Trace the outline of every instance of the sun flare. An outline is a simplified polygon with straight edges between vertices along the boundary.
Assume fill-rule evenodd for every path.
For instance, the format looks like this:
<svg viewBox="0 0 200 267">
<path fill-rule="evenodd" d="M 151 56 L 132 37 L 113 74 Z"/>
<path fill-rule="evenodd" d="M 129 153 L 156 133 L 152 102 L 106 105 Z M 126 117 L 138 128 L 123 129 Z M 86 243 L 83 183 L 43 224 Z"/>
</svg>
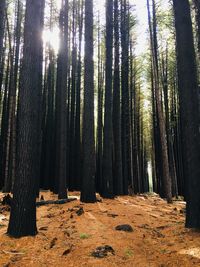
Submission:
<svg viewBox="0 0 200 267">
<path fill-rule="evenodd" d="M 51 30 L 44 30 L 43 33 L 43 40 L 45 45 L 49 45 L 48 44 L 53 48 L 55 52 L 58 52 L 59 48 L 59 28 L 57 26 L 53 26 L 55 27 Z"/>
</svg>

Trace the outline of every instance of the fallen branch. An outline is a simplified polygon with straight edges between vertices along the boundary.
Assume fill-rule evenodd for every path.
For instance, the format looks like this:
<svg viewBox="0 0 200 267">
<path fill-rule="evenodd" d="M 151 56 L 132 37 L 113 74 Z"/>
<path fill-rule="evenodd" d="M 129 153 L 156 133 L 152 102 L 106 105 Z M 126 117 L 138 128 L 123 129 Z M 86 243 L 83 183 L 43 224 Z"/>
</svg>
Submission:
<svg viewBox="0 0 200 267">
<path fill-rule="evenodd" d="M 46 201 L 44 200 L 36 202 L 36 207 L 45 206 L 43 205 L 58 204 L 63 204 L 73 201 L 77 200 L 77 198 L 71 198 L 73 197 L 66 199 L 54 200 L 50 200 Z M 13 200 L 11 196 L 9 194 L 3 197 L 3 201 L 0 203 L 3 205 L 11 206 L 12 204 L 12 200 Z"/>
<path fill-rule="evenodd" d="M 36 207 L 45 206 L 43 205 L 58 204 L 65 204 L 69 202 L 71 202 L 77 200 L 77 198 L 67 198 L 69 199 L 54 200 L 42 201 L 36 202 Z"/>
<path fill-rule="evenodd" d="M 23 255 L 26 253 L 19 252 L 15 251 L 17 252 L 13 251 L 7 251 L 3 250 L 1 251 L 5 254 L 18 255 Z"/>
</svg>

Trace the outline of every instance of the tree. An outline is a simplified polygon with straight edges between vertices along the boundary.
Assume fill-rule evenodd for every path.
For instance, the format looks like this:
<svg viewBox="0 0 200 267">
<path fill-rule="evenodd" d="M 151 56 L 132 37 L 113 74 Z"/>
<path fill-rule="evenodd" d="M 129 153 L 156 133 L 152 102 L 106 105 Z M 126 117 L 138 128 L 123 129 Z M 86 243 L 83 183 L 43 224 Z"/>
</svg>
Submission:
<svg viewBox="0 0 200 267">
<path fill-rule="evenodd" d="M 152 1 L 153 5 L 153 26 L 151 20 L 150 7 L 149 0 L 147 0 L 147 5 L 148 17 L 150 36 L 151 51 L 152 61 L 152 83 L 154 90 L 156 107 L 158 124 L 159 126 L 159 135 L 161 152 L 162 160 L 162 193 L 164 197 L 166 197 L 169 204 L 172 200 L 171 184 L 171 180 L 169 168 L 168 152 L 167 147 L 166 130 L 164 117 L 162 105 L 161 92 L 159 78 L 159 72 L 158 53 L 157 32 L 156 11 L 155 6 L 155 2 L 154 0 Z"/>
<path fill-rule="evenodd" d="M 56 100 L 56 174 L 55 172 L 56 179 L 56 183 L 58 183 L 58 199 L 67 199 L 67 172 L 66 165 L 67 161 L 66 157 L 67 153 L 66 146 L 67 138 L 66 140 L 67 134 L 67 115 L 66 117 L 67 108 L 66 104 L 67 100 L 67 80 L 68 58 L 68 0 L 65 0 L 62 4 L 62 8 L 61 8 L 59 20 L 60 32 L 60 48 L 58 56 L 57 77 Z"/>
<path fill-rule="evenodd" d="M 6 4 L 6 0 L 2 0 L 0 3 L 0 67 L 1 65 L 2 56 L 3 44 L 4 32 L 5 18 Z"/>
<path fill-rule="evenodd" d="M 76 5 L 75 0 L 73 0 L 72 5 L 72 55 L 72 59 L 71 78 L 71 95 L 70 110 L 70 114 L 69 135 L 69 152 L 70 156 L 69 159 L 70 186 L 73 190 L 75 185 L 74 182 L 74 175 L 76 166 L 75 165 L 75 146 L 74 148 L 75 140 L 75 117 L 76 97 L 76 88 L 77 78 L 76 80 L 77 72 L 77 46 L 76 33 L 77 29 L 76 14 Z"/>
<path fill-rule="evenodd" d="M 48 53 L 49 64 L 47 64 L 47 58 L 45 61 L 45 65 L 48 65 L 45 67 L 44 80 L 43 100 L 42 107 L 42 131 L 41 164 L 41 168 L 40 177 L 41 179 L 40 184 L 41 188 L 46 189 L 53 189 L 54 183 L 54 168 L 55 166 L 54 162 L 55 154 L 54 139 L 55 131 L 53 130 L 55 125 L 54 101 L 55 99 L 55 53 L 50 43 L 48 43 L 48 48 L 47 55 Z M 49 25 L 50 31 L 52 31 L 53 23 L 53 13 L 54 7 L 53 0 L 51 0 L 50 5 L 50 12 Z"/>
<path fill-rule="evenodd" d="M 193 0 L 194 5 L 195 9 L 195 18 L 196 22 L 197 38 L 197 44 L 199 60 L 200 58 L 200 1 L 198 0 Z"/>
<path fill-rule="evenodd" d="M 112 161 L 112 150 L 113 148 L 112 129 L 112 75 L 113 47 L 113 0 L 107 0 L 106 5 L 106 62 L 105 69 L 105 103 L 104 122 L 103 145 L 103 188 L 102 195 L 109 198 L 113 196 L 113 184 Z"/>
<path fill-rule="evenodd" d="M 93 0 L 85 0 L 85 56 L 84 87 L 84 97 L 83 120 L 83 165 L 83 175 L 82 179 L 81 200 L 83 202 L 96 202 L 95 187 L 95 150 L 94 127 L 94 73 L 93 50 L 94 50 L 93 43 Z"/>
<path fill-rule="evenodd" d="M 197 69 L 195 59 L 195 54 L 190 9 L 190 5 L 188 0 L 173 0 L 173 4 L 175 19 L 176 38 L 177 58 L 178 83 L 180 102 L 181 129 L 182 133 L 183 159 L 184 171 L 186 179 L 186 199 L 187 203 L 186 208 L 186 227 L 191 228 L 200 228 L 200 193 L 199 195 L 200 187 L 200 167 L 199 169 L 200 161 L 200 142 L 198 113 L 199 115 L 198 96 Z"/>
<path fill-rule="evenodd" d="M 17 160 L 16 177 L 13 192 L 13 199 L 8 230 L 8 234 L 14 237 L 19 237 L 31 235 L 35 235 L 37 233 L 36 220 L 36 209 L 35 200 L 36 202 L 37 167 L 38 162 L 37 158 L 39 151 L 37 136 L 39 128 L 38 121 L 39 103 L 37 86 L 39 77 L 38 73 L 41 37 L 40 26 L 41 13 L 43 13 L 42 8 L 42 2 L 39 0 L 26 0 L 26 8 L 24 34 L 24 44 L 19 95 L 18 122 L 18 128 L 17 151 L 18 155 Z"/>
<path fill-rule="evenodd" d="M 83 0 L 79 0 L 78 4 L 79 10 L 78 18 L 79 34 L 79 46 L 78 53 L 77 74 L 76 95 L 76 101 L 75 122 L 75 142 L 74 146 L 75 154 L 74 160 L 75 159 L 74 165 L 75 163 L 74 177 L 76 189 L 80 189 L 80 185 L 81 167 L 81 131 L 80 127 L 81 119 L 80 114 L 81 116 L 81 82 L 82 66 L 81 51 L 82 43 L 83 23 L 83 10 L 84 6 L 83 4 Z"/>
<path fill-rule="evenodd" d="M 104 73 L 103 68 L 104 70 L 103 58 L 102 53 L 103 53 L 101 33 L 100 30 L 101 30 L 100 25 L 100 12 L 98 15 L 98 101 L 97 122 L 97 131 L 96 136 L 97 134 L 96 149 L 96 188 L 97 192 L 101 193 L 103 189 L 102 186 L 102 167 L 103 147 L 103 99 Z"/>
<path fill-rule="evenodd" d="M 121 0 L 121 50 L 122 48 L 121 57 L 121 79 L 122 101 L 122 115 L 121 113 L 122 118 L 121 122 L 122 130 L 121 129 L 122 135 L 122 154 L 123 172 L 124 190 L 124 194 L 128 194 L 128 185 L 134 184 L 133 183 L 132 155 L 131 134 L 130 111 L 130 98 L 129 75 L 129 36 L 129 26 L 130 28 L 129 21 L 129 4 L 127 0 Z"/>
<path fill-rule="evenodd" d="M 7 115 L 8 116 L 7 121 L 7 130 L 6 128 L 7 133 L 5 145 L 6 145 L 5 154 L 5 161 L 4 182 L 4 192 L 9 192 L 11 191 L 15 176 L 16 149 L 16 117 L 15 113 L 16 107 L 16 94 L 18 86 L 18 79 L 19 61 L 21 33 L 22 11 L 22 4 L 20 0 L 18 0 L 15 5 L 16 13 L 14 35 L 14 42 L 12 47 L 12 39 L 9 24 L 7 21 L 7 29 L 9 37 L 10 57 L 11 57 L 10 61 L 11 66 L 10 71 L 9 87 Z"/>
<path fill-rule="evenodd" d="M 113 94 L 113 134 L 114 156 L 113 170 L 114 182 L 114 194 L 119 195 L 123 194 L 123 186 L 122 163 L 122 158 L 121 135 L 121 97 L 120 88 L 121 90 L 120 83 L 120 65 L 119 58 L 120 54 L 119 50 L 120 46 L 119 41 L 119 2 L 120 1 L 116 0 L 114 2 L 114 49 L 115 53 L 114 58 L 115 58 L 114 65 L 114 71 Z"/>
</svg>

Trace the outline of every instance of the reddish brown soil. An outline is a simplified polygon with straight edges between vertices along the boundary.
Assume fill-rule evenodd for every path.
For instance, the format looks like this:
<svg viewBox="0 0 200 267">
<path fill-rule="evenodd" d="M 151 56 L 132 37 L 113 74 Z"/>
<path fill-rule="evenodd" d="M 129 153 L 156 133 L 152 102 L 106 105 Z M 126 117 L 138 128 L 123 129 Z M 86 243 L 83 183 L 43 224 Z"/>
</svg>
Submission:
<svg viewBox="0 0 200 267">
<path fill-rule="evenodd" d="M 104 200 L 95 204 L 81 204 L 78 200 L 62 205 L 49 205 L 38 208 L 37 213 L 37 223 L 39 232 L 36 237 L 27 237 L 19 239 L 14 239 L 7 236 L 6 231 L 9 216 L 9 212 L 3 212 L 0 216 L 0 266 L 16 266 L 41 267 L 45 266 L 52 267 L 56 266 L 68 267 L 73 266 L 77 267 L 81 266 L 90 267 L 128 266 L 133 267 L 183 267 L 200 266 L 200 233 L 195 232 L 184 228 L 184 218 L 183 209 L 185 205 L 182 201 L 177 201 L 170 205 L 155 195 L 145 195 L 133 197 L 119 197 L 113 200 Z M 105 258 L 101 259 L 91 257 L 91 253 L 97 246 L 108 245 L 112 246 L 115 251 L 115 255 L 109 255 Z M 131 233 L 115 231 L 115 227 L 120 224 L 130 224 L 135 230 Z M 77 216 L 76 211 L 80 205 L 85 210 L 84 215 Z M 45 200 L 56 198 L 49 193 L 43 193 Z"/>
</svg>

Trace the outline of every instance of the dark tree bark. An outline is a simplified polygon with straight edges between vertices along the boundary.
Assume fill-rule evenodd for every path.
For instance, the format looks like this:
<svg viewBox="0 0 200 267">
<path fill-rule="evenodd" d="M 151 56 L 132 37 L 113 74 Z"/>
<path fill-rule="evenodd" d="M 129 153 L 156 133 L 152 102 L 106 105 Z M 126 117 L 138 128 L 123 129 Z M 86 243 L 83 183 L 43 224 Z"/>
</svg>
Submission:
<svg viewBox="0 0 200 267">
<path fill-rule="evenodd" d="M 186 180 L 186 199 L 187 203 L 186 210 L 186 227 L 191 228 L 200 228 L 200 193 L 199 195 L 200 187 L 200 167 L 199 169 L 200 161 L 200 145 L 199 126 L 198 113 L 199 115 L 198 96 L 197 69 L 195 59 L 195 54 L 192 29 L 192 25 L 190 11 L 190 5 L 188 0 L 173 0 L 173 4 L 175 17 L 176 39 L 177 51 L 178 84 L 180 101 L 180 113 L 182 137 L 183 157 L 184 169 Z"/>
<path fill-rule="evenodd" d="M 94 73 L 93 50 L 94 52 L 93 43 L 93 0 L 85 0 L 85 61 L 84 84 L 84 97 L 83 120 L 83 175 L 82 179 L 81 200 L 83 202 L 96 202 L 95 187 L 95 150 L 94 127 Z"/>
<path fill-rule="evenodd" d="M 129 21 L 128 17 L 129 17 L 128 13 L 129 13 L 128 9 L 129 5 L 127 0 L 121 0 L 121 44 L 122 50 L 121 54 L 122 59 L 121 73 L 122 107 L 122 160 L 123 168 L 124 194 L 128 194 L 128 185 L 132 184 L 133 178 L 132 162 L 131 141 L 131 134 L 130 127 L 131 129 L 130 116 L 130 105 L 129 70 Z"/>
<path fill-rule="evenodd" d="M 132 147 L 133 175 L 133 183 L 131 187 L 134 193 L 139 193 L 140 191 L 140 176 L 141 178 L 140 171 L 139 157 L 140 137 L 140 100 L 139 91 L 140 91 L 137 84 L 137 66 L 136 59 L 133 54 L 133 45 L 131 41 L 130 46 L 130 80 L 131 78 L 130 85 L 130 99 L 131 121 L 131 125 Z"/>
<path fill-rule="evenodd" d="M 166 198 L 169 203 L 172 201 L 171 182 L 169 167 L 168 152 L 167 147 L 166 130 L 164 117 L 162 105 L 161 94 L 159 79 L 159 75 L 158 54 L 157 31 L 156 13 L 155 6 L 155 1 L 153 0 L 153 25 L 152 27 L 151 20 L 151 16 L 150 9 L 149 0 L 147 0 L 147 6 L 148 16 L 150 35 L 151 48 L 152 58 L 153 82 L 153 85 L 155 89 L 155 97 L 157 112 L 159 128 L 161 150 L 162 160 L 162 196 Z"/>
<path fill-rule="evenodd" d="M 8 112 L 7 140 L 6 143 L 6 153 L 5 158 L 6 156 L 5 169 L 5 175 L 4 192 L 9 192 L 11 191 L 15 176 L 16 154 L 16 117 L 15 113 L 16 109 L 16 94 L 18 86 L 18 79 L 19 59 L 20 47 L 21 33 L 22 11 L 22 3 L 18 0 L 16 3 L 16 16 L 15 21 L 14 40 L 14 44 L 11 48 L 12 39 L 9 24 L 7 25 L 11 55 L 10 79 L 9 84 Z"/>
<path fill-rule="evenodd" d="M 55 151 L 54 146 L 54 137 L 55 131 L 53 130 L 55 125 L 54 107 L 55 93 L 55 58 L 54 51 L 50 44 L 48 46 L 48 54 L 45 60 L 45 67 L 43 97 L 43 105 L 42 109 L 43 109 L 42 132 L 42 140 L 41 163 L 41 170 L 40 177 L 41 179 L 40 184 L 43 189 L 52 189 L 53 185 L 55 165 L 54 162 Z M 53 7 L 53 0 L 51 0 L 50 5 L 50 31 L 52 31 Z M 48 58 L 49 60 L 49 64 L 47 64 Z"/>
<path fill-rule="evenodd" d="M 119 47 L 119 4 L 118 0 L 115 0 L 114 3 L 114 46 L 115 52 L 114 72 L 113 93 L 113 134 L 114 156 L 113 170 L 114 184 L 114 193 L 117 195 L 122 195 L 123 193 L 123 185 L 122 164 L 122 156 L 121 135 L 121 107 L 120 80 L 120 69 L 119 58 L 120 54 Z"/>
<path fill-rule="evenodd" d="M 81 114 L 81 82 L 82 66 L 81 51 L 82 43 L 83 23 L 83 9 L 84 5 L 83 4 L 83 0 L 79 0 L 78 7 L 79 5 L 78 25 L 79 23 L 79 45 L 78 56 L 77 73 L 76 94 L 76 100 L 75 121 L 75 141 L 74 145 L 75 155 L 74 157 L 75 169 L 74 171 L 75 189 L 80 189 L 81 178 L 80 180 L 81 174 L 81 128 L 80 130 L 81 120 L 80 116 Z"/>
<path fill-rule="evenodd" d="M 47 134 L 46 139 L 47 137 L 46 144 L 46 149 L 45 168 L 44 177 L 46 180 L 46 185 L 48 188 L 48 184 L 51 186 L 53 183 L 53 160 L 52 151 L 54 151 L 53 145 L 54 133 L 52 130 L 54 127 L 54 119 L 55 121 L 54 112 L 54 97 L 55 81 L 54 77 L 55 73 L 55 65 L 53 51 L 50 51 L 50 62 L 48 72 L 48 81 L 47 88 L 48 94 L 47 92 L 48 98 L 48 107 L 46 123 L 46 128 L 47 126 L 46 132 Z M 48 181 L 49 178 L 49 183 Z"/>
<path fill-rule="evenodd" d="M 5 160 L 6 142 L 7 125 L 8 119 L 8 96 L 9 78 L 10 60 L 8 54 L 8 60 L 5 77 L 5 87 L 3 99 L 3 105 L 1 121 L 1 126 L 0 145 L 0 181 L 1 189 L 4 185 L 5 175 Z"/>
<path fill-rule="evenodd" d="M 69 142 L 70 146 L 69 147 L 69 179 L 70 189 L 74 189 L 75 185 L 74 182 L 74 175 L 76 166 L 75 165 L 75 149 L 74 145 L 75 141 L 75 117 L 76 97 L 76 86 L 77 66 L 77 48 L 76 33 L 77 29 L 76 24 L 76 5 L 75 0 L 73 0 L 72 5 L 72 57 L 71 78 L 71 98 L 70 113 L 70 117 Z"/>
<path fill-rule="evenodd" d="M 5 63 L 6 53 L 6 45 L 4 44 L 2 51 L 2 56 L 0 68 L 0 104 L 2 101 L 2 97 L 3 93 L 2 90 L 2 86 L 4 81 L 4 77 L 6 65 L 5 66 L 6 61 Z M 0 111 L 2 111 L 2 107 L 0 107 Z M 6 39 L 6 35 L 4 39 L 5 41 Z"/>
<path fill-rule="evenodd" d="M 179 100 L 177 84 L 177 73 L 174 69 L 172 76 L 173 74 L 174 80 L 173 78 L 172 83 L 171 88 L 172 86 L 171 95 L 171 115 L 170 113 L 171 129 L 170 128 L 173 145 L 174 158 L 176 169 L 177 182 L 178 190 L 178 194 L 182 196 L 185 196 L 185 176 L 183 170 L 183 155 L 181 141 L 181 135 L 182 137 L 180 126 L 180 115 Z"/>
<path fill-rule="evenodd" d="M 67 153 L 66 147 L 67 137 L 67 104 L 66 106 L 67 100 L 67 81 L 68 59 L 68 0 L 65 0 L 62 4 L 62 8 L 61 8 L 59 21 L 60 31 L 60 48 L 58 56 L 57 78 L 56 99 L 56 180 L 58 183 L 57 191 L 58 189 L 58 198 L 63 199 L 67 198 L 67 172 L 66 165 L 67 161 L 66 157 Z"/>
<path fill-rule="evenodd" d="M 13 75 L 14 63 L 14 48 L 12 45 L 12 36 L 10 26 L 8 19 L 8 15 L 6 13 L 6 22 L 8 37 L 9 56 L 10 62 L 10 70 L 9 75 L 8 90 L 8 94 L 7 119 L 5 131 L 6 136 L 5 143 L 5 148 L 3 156 L 4 166 L 3 179 L 4 177 L 4 186 L 3 191 L 6 192 L 10 192 L 11 190 L 11 182 L 9 174 L 9 158 L 10 144 L 11 130 L 12 112 L 14 101 L 14 79 Z"/>
<path fill-rule="evenodd" d="M 99 13 L 98 24 L 98 103 L 97 122 L 97 134 L 96 153 L 96 188 L 97 192 L 101 193 L 103 188 L 102 187 L 102 167 L 103 147 L 103 87 L 104 79 L 103 62 L 101 44 L 100 22 L 100 15 Z"/>
<path fill-rule="evenodd" d="M 0 3 L 0 67 L 2 63 L 2 59 L 3 45 L 4 34 L 5 22 L 5 18 L 6 4 L 6 0 L 1 0 Z"/>
<path fill-rule="evenodd" d="M 37 136 L 38 141 L 39 153 L 37 156 L 37 174 L 36 193 L 39 198 L 40 182 L 40 165 L 41 159 L 42 139 L 42 100 L 43 80 L 43 41 L 41 41 L 39 45 L 39 52 L 38 73 L 39 77 L 38 82 L 38 98 L 39 104 L 38 123 L 38 138 Z M 44 16 L 45 4 L 45 0 L 41 0 L 41 4 L 40 23 L 40 27 L 39 31 L 42 32 L 43 32 L 44 26 Z"/>
<path fill-rule="evenodd" d="M 105 74 L 105 102 L 104 123 L 103 146 L 103 187 L 102 196 L 109 198 L 113 198 L 113 184 L 112 161 L 112 149 L 113 147 L 112 128 L 112 74 L 113 48 L 113 0 L 107 0 L 106 5 L 106 64 L 105 69 L 106 67 Z"/>
<path fill-rule="evenodd" d="M 165 118 L 166 132 L 167 140 L 168 156 L 169 162 L 170 174 L 172 182 L 172 194 L 173 198 L 174 196 L 178 197 L 177 178 L 176 174 L 176 170 L 174 158 L 174 154 L 172 141 L 172 137 L 170 129 L 170 116 L 169 97 L 169 81 L 168 74 L 169 76 L 168 63 L 168 47 L 166 47 L 165 55 L 165 59 L 163 54 L 162 56 L 161 63 L 161 67 L 162 73 L 161 75 L 162 79 L 163 93 L 165 112 Z"/>
<path fill-rule="evenodd" d="M 6 0 L 2 0 L 0 3 L 0 105 L 2 101 L 2 88 L 4 75 L 5 63 L 5 46 L 7 45 L 4 45 L 5 27 L 5 22 L 6 4 Z M 1 107 L 0 106 L 0 111 L 2 111 Z M 6 38 L 5 39 L 6 41 Z"/>
<path fill-rule="evenodd" d="M 17 152 L 18 153 L 16 175 L 13 192 L 13 199 L 9 224 L 8 229 L 8 234 L 14 237 L 19 237 L 23 236 L 34 235 L 37 233 L 36 222 L 36 200 L 37 166 L 37 158 L 39 151 L 37 136 L 39 128 L 38 122 L 39 102 L 37 89 L 39 76 L 38 74 L 40 49 L 41 36 L 40 27 L 40 21 L 42 9 L 41 0 L 27 0 L 26 5 L 26 9 L 24 35 L 24 45 L 20 85 L 19 96 L 18 123 L 18 129 Z"/>
</svg>

